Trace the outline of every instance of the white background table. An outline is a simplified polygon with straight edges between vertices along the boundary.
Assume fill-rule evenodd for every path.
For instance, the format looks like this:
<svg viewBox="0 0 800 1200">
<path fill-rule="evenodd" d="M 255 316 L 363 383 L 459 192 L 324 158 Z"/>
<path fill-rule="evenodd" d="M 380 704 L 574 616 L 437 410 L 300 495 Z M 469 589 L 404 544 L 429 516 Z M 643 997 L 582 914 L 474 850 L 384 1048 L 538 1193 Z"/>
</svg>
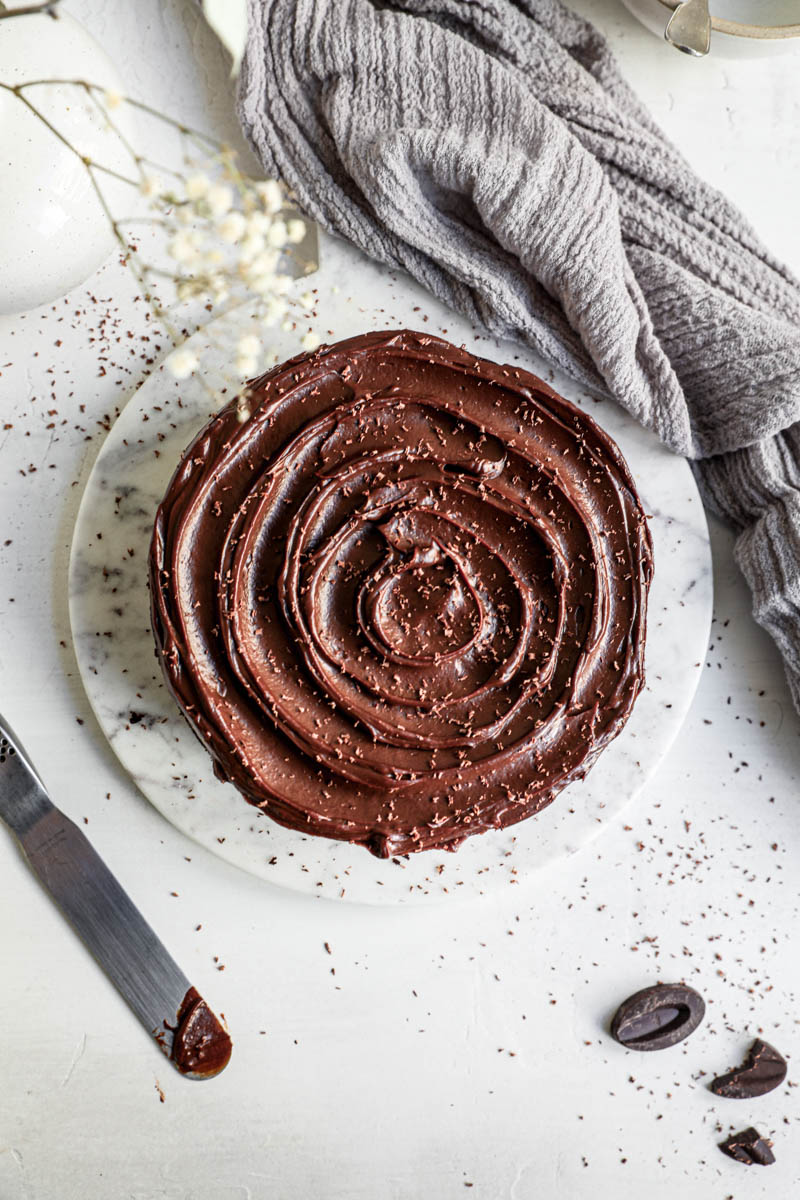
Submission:
<svg viewBox="0 0 800 1200">
<path fill-rule="evenodd" d="M 800 1182 L 800 1110 L 790 1086 L 756 1102 L 716 1101 L 703 1080 L 737 1060 L 756 1032 L 800 1057 L 800 961 L 795 950 L 800 832 L 798 725 L 776 652 L 749 616 L 749 596 L 733 562 L 731 535 L 712 522 L 716 591 L 715 620 L 704 678 L 684 732 L 661 771 L 635 805 L 590 848 L 529 886 L 477 905 L 401 911 L 336 906 L 277 891 L 212 857 L 168 826 L 127 781 L 94 723 L 75 671 L 66 610 L 66 562 L 81 486 L 107 425 L 140 381 L 153 347 L 127 274 L 113 261 L 64 302 L 0 324 L 0 681 L 2 702 L 64 809 L 89 823 L 87 831 L 195 983 L 226 1016 L 237 1040 L 233 1062 L 221 1078 L 203 1085 L 180 1079 L 158 1055 L 27 871 L 11 840 L 0 832 L 0 1200 L 307 1200 L 447 1200 L 468 1195 L 493 1200 L 574 1200 L 609 1195 L 717 1200 L 791 1196 Z M 613 0 L 575 3 L 608 33 L 630 80 L 700 172 L 736 199 L 771 248 L 800 272 L 800 164 L 798 59 L 693 62 L 667 50 Z M 115 58 L 130 92 L 227 138 L 236 136 L 224 56 L 189 2 L 72 0 L 70 7 Z M 709 1002 L 707 1022 L 684 1046 L 649 1056 L 623 1052 L 604 1028 L 619 999 L 658 977 L 695 983 Z M 766 1170 L 731 1164 L 714 1146 L 725 1131 L 752 1123 L 775 1139 L 778 1164 Z"/>
</svg>

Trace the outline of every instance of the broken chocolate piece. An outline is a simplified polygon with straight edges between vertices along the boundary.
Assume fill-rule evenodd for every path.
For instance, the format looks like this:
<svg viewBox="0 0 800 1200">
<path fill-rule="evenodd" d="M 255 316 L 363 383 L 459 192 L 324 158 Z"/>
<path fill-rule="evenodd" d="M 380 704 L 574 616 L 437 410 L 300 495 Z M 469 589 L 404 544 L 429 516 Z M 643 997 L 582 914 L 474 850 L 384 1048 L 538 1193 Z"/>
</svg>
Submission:
<svg viewBox="0 0 800 1200">
<path fill-rule="evenodd" d="M 772 1143 L 761 1136 L 756 1129 L 750 1127 L 741 1132 L 732 1135 L 719 1145 L 722 1152 L 739 1162 L 749 1165 L 770 1165 L 776 1161 L 771 1149 Z"/>
<path fill-rule="evenodd" d="M 787 1062 L 774 1047 L 760 1039 L 755 1039 L 744 1062 L 741 1066 L 714 1079 L 709 1089 L 717 1095 L 731 1098 L 748 1099 L 763 1095 L 773 1090 L 783 1082 L 787 1073 Z"/>
<path fill-rule="evenodd" d="M 612 1021 L 610 1034 L 621 1044 L 628 1048 L 647 1051 L 667 1048 L 685 1039 L 698 1027 L 704 1016 L 705 1006 L 703 999 L 695 990 L 684 984 L 658 984 L 635 993 L 620 1005 Z"/>
</svg>

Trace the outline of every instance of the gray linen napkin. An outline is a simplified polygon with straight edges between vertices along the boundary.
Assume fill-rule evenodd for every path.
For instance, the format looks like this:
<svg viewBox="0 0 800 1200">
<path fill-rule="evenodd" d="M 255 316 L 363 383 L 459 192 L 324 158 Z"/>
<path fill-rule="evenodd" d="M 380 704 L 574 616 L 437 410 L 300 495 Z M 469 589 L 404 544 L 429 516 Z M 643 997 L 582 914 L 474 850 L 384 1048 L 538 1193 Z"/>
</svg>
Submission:
<svg viewBox="0 0 800 1200">
<path fill-rule="evenodd" d="M 768 253 L 737 209 L 695 175 L 624 82 L 604 38 L 588 23 L 552 0 L 250 0 L 248 44 L 241 74 L 239 104 L 242 125 L 268 172 L 282 176 L 311 216 L 381 261 L 407 270 L 441 299 L 494 333 L 526 342 L 593 392 L 614 397 L 673 450 L 692 458 L 705 501 L 737 528 L 736 557 L 753 591 L 755 617 L 771 633 L 783 654 L 794 701 L 800 709 L 800 427 L 800 284 Z"/>
</svg>

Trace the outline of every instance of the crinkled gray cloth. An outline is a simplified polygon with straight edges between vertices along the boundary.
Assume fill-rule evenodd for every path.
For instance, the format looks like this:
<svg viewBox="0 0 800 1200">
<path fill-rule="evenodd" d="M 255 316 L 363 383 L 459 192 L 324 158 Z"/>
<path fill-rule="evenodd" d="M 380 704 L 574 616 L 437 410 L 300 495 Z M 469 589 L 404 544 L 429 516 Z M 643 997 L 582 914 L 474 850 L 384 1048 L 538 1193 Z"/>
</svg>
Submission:
<svg viewBox="0 0 800 1200">
<path fill-rule="evenodd" d="M 521 339 L 593 391 L 612 396 L 675 451 L 692 458 L 707 504 L 736 526 L 736 557 L 753 590 L 755 618 L 773 635 L 784 657 L 795 704 L 800 707 L 800 361 L 800 284 L 768 253 L 737 209 L 695 175 L 624 82 L 606 42 L 593 26 L 551 0 L 250 0 L 249 33 L 239 93 L 241 123 L 268 172 L 282 176 L 311 216 L 383 262 L 406 269 L 441 299 L 498 335 Z"/>
</svg>

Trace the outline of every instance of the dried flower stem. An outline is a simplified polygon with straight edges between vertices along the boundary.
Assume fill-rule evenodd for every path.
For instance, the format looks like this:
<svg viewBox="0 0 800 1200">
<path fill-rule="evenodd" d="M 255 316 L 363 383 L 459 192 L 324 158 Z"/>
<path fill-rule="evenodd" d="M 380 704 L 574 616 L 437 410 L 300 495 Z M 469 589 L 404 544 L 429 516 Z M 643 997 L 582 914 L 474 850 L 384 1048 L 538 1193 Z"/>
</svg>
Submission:
<svg viewBox="0 0 800 1200">
<path fill-rule="evenodd" d="M 256 183 L 239 172 L 233 151 L 210 136 L 139 101 L 109 92 L 87 80 L 40 78 L 16 84 L 0 82 L 0 90 L 11 93 L 81 163 L 127 266 L 136 280 L 155 317 L 176 346 L 186 334 L 176 326 L 153 285 L 156 278 L 174 284 L 179 300 L 206 297 L 205 311 L 225 312 L 245 297 L 253 300 L 265 325 L 285 314 L 288 277 L 274 274 L 280 254 L 290 254 L 306 232 L 302 220 L 283 221 L 281 214 L 287 195 L 276 181 Z M 134 177 L 85 155 L 32 100 L 28 90 L 47 86 L 72 87 L 85 93 L 133 165 Z M 195 165 L 186 152 L 186 143 L 200 150 L 211 173 L 191 176 L 139 153 L 108 111 L 124 103 L 175 130 L 181 140 L 184 168 Z M 168 250 L 181 269 L 172 271 L 145 261 L 124 229 L 134 224 L 147 225 L 173 235 Z M 107 178 L 134 188 L 149 198 L 158 215 L 116 218 L 99 180 Z M 245 376 L 255 375 L 260 351 L 259 339 L 252 333 L 239 339 L 236 369 Z M 181 358 L 171 355 L 173 374 L 182 379 L 197 364 L 191 351 L 183 350 Z M 166 191 L 150 169 L 171 177 L 176 186 Z M 240 393 L 240 409 L 243 419 L 247 416 L 247 393 Z M 204 232 L 190 230 L 187 226 L 200 221 Z M 222 393 L 209 388 L 216 401 Z M 214 173 L 225 182 L 214 182 Z"/>
<path fill-rule="evenodd" d="M 27 5 L 10 9 L 5 4 L 0 1 L 0 20 L 17 17 L 40 14 L 41 15 L 48 15 L 57 20 L 59 0 L 43 0 L 42 3 Z"/>
</svg>

